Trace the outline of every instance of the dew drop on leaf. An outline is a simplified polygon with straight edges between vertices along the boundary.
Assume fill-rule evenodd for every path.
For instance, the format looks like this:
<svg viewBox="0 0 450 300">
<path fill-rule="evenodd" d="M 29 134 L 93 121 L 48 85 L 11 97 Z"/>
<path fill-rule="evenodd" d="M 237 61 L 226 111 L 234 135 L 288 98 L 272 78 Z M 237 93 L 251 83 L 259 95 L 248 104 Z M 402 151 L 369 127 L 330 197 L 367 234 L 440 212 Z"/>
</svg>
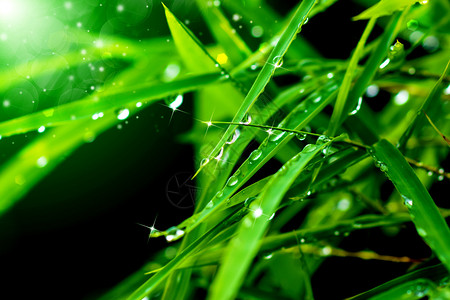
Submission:
<svg viewBox="0 0 450 300">
<path fill-rule="evenodd" d="M 227 185 L 231 187 L 236 185 L 238 182 L 238 178 L 236 176 L 232 176 L 228 179 L 227 184 Z"/>
<path fill-rule="evenodd" d="M 350 115 L 354 115 L 360 110 L 362 103 L 362 97 L 359 97 L 358 102 L 356 106 L 349 114 Z"/>
<path fill-rule="evenodd" d="M 251 161 L 255 161 L 259 159 L 261 157 L 262 153 L 263 152 L 259 149 L 254 150 L 250 155 L 249 158 Z"/>
<path fill-rule="evenodd" d="M 412 208 L 413 204 L 413 200 L 403 195 L 402 196 L 402 197 L 404 201 L 404 205 L 408 208 Z"/>
<path fill-rule="evenodd" d="M 125 120 L 129 115 L 130 114 L 129 110 L 125 108 L 126 109 L 121 109 L 117 111 L 117 119 L 121 120 Z"/>
<path fill-rule="evenodd" d="M 305 140 L 307 135 L 304 133 L 297 133 L 296 135 L 297 139 L 301 141 Z"/>
<path fill-rule="evenodd" d="M 302 152 L 308 153 L 314 151 L 316 149 L 316 145 L 312 144 L 308 144 L 303 148 Z"/>
<path fill-rule="evenodd" d="M 279 140 L 284 136 L 285 136 L 286 132 L 282 131 L 280 132 L 275 132 L 275 133 L 270 135 L 269 138 L 270 141 L 275 142 Z"/>
</svg>

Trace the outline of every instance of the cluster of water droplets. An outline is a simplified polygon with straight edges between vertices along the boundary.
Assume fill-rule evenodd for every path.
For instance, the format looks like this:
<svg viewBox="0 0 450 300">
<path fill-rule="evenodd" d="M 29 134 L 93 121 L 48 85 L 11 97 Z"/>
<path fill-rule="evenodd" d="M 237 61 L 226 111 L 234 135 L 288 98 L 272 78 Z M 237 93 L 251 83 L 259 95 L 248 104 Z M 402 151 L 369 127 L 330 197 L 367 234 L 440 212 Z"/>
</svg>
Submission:
<svg viewBox="0 0 450 300">
<path fill-rule="evenodd" d="M 152 238 L 156 238 L 162 236 L 164 236 L 168 242 L 176 241 L 177 240 L 183 237 L 185 233 L 185 231 L 180 229 L 180 228 L 173 226 L 175 227 L 171 227 L 165 231 L 160 231 L 153 227 L 150 228 L 151 230 L 149 237 Z"/>
</svg>

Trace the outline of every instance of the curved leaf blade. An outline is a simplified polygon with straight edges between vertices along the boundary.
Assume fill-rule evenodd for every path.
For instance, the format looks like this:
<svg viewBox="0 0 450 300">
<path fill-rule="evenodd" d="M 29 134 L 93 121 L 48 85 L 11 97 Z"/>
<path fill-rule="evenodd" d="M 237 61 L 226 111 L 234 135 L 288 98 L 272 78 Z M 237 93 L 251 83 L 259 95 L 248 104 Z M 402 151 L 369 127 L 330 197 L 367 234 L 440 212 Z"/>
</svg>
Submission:
<svg viewBox="0 0 450 300">
<path fill-rule="evenodd" d="M 436 253 L 439 258 L 449 271 L 450 269 L 450 230 L 448 226 L 428 192 L 416 175 L 412 168 L 402 155 L 399 150 L 386 140 L 382 140 L 372 147 L 371 153 L 377 164 L 379 164 L 381 170 L 387 175 L 401 195 L 412 217 L 418 233 Z"/>
</svg>

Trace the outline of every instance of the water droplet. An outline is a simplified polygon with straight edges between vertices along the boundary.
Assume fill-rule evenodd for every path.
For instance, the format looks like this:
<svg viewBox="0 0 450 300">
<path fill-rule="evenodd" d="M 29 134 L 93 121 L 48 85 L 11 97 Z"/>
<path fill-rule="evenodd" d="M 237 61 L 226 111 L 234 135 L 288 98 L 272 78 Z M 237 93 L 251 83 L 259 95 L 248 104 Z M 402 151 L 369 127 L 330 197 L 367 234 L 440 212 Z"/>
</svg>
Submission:
<svg viewBox="0 0 450 300">
<path fill-rule="evenodd" d="M 379 167 L 382 172 L 387 172 L 388 170 L 388 168 L 386 164 L 382 163 L 380 163 Z"/>
<path fill-rule="evenodd" d="M 232 144 L 237 140 L 240 135 L 240 133 L 239 129 L 236 129 L 234 133 L 229 139 L 226 143 L 227 144 Z"/>
<path fill-rule="evenodd" d="M 262 153 L 263 152 L 259 149 L 254 150 L 250 155 L 249 158 L 251 161 L 255 161 L 259 159 L 261 157 Z"/>
<path fill-rule="evenodd" d="M 125 108 L 126 109 L 121 109 L 117 111 L 117 119 L 121 120 L 125 120 L 129 115 L 130 114 L 129 110 Z"/>
<path fill-rule="evenodd" d="M 433 172 L 432 171 L 428 171 L 427 174 L 428 176 L 432 176 L 433 174 Z"/>
<path fill-rule="evenodd" d="M 318 145 L 326 143 L 332 140 L 327 136 L 325 135 L 320 135 L 316 142 Z"/>
<path fill-rule="evenodd" d="M 408 100 L 409 98 L 409 94 L 407 90 L 401 90 L 400 92 L 396 94 L 394 98 L 394 102 L 395 104 L 400 106 L 405 104 Z"/>
<path fill-rule="evenodd" d="M 201 160 L 200 165 L 202 167 L 208 164 L 209 162 L 209 158 L 205 158 Z"/>
<path fill-rule="evenodd" d="M 211 199 L 211 202 L 210 200 L 206 206 L 207 209 L 211 209 L 214 205 L 214 203 Z"/>
<path fill-rule="evenodd" d="M 227 184 L 227 185 L 231 187 L 236 185 L 238 182 L 239 181 L 237 177 L 236 176 L 232 176 L 228 179 Z"/>
<path fill-rule="evenodd" d="M 339 231 L 335 231 L 334 234 L 335 236 L 339 236 L 340 234 L 340 232 Z"/>
<path fill-rule="evenodd" d="M 275 67 L 276 68 L 280 68 L 283 64 L 282 56 L 276 56 L 272 59 L 274 60 L 272 61 Z"/>
<path fill-rule="evenodd" d="M 170 227 L 166 232 L 166 240 L 169 242 L 174 241 L 182 237 L 185 233 L 184 231 L 176 227 Z"/>
<path fill-rule="evenodd" d="M 263 27 L 257 25 L 257 26 L 252 27 L 251 32 L 252 36 L 256 38 L 257 38 L 261 37 L 264 33 L 264 31 Z"/>
<path fill-rule="evenodd" d="M 377 85 L 373 84 L 373 85 L 368 86 L 366 90 L 366 96 L 372 98 L 377 96 L 379 92 L 379 87 Z"/>
<path fill-rule="evenodd" d="M 360 223 L 355 222 L 351 225 L 355 228 L 362 228 L 363 225 Z"/>
<path fill-rule="evenodd" d="M 422 228 L 417 228 L 417 230 L 418 234 L 422 237 L 426 237 L 427 236 L 427 232 Z"/>
<path fill-rule="evenodd" d="M 44 127 L 46 126 L 41 126 L 38 128 L 38 132 L 40 133 L 44 132 L 46 128 Z"/>
<path fill-rule="evenodd" d="M 413 31 L 417 30 L 419 26 L 419 22 L 416 20 L 412 19 L 407 22 L 407 28 L 412 31 Z"/>
<path fill-rule="evenodd" d="M 39 168 L 41 168 L 45 167 L 48 163 L 48 161 L 46 157 L 44 156 L 42 156 L 37 159 L 36 164 Z"/>
<path fill-rule="evenodd" d="M 323 97 L 319 96 L 317 97 L 312 101 L 315 103 L 317 103 L 321 101 L 322 98 Z"/>
<path fill-rule="evenodd" d="M 346 198 L 344 198 L 340 200 L 337 204 L 337 209 L 340 211 L 344 211 L 348 210 L 351 204 L 350 200 Z"/>
<path fill-rule="evenodd" d="M 284 131 L 275 131 L 274 133 L 269 136 L 269 140 L 273 142 L 275 142 L 279 140 L 285 135 L 286 135 L 286 132 Z"/>
<path fill-rule="evenodd" d="M 440 44 L 440 43 L 437 37 L 433 36 L 428 36 L 423 40 L 422 44 L 423 48 L 429 52 L 433 52 L 435 51 L 439 48 Z"/>
<path fill-rule="evenodd" d="M 252 214 L 254 218 L 258 218 L 262 216 L 263 214 L 263 210 L 260 208 L 258 208 L 254 210 Z"/>
<path fill-rule="evenodd" d="M 244 120 L 240 122 L 240 124 L 247 125 L 249 125 L 250 124 L 252 120 L 251 115 L 247 114 L 244 119 Z"/>
<path fill-rule="evenodd" d="M 306 139 L 307 134 L 303 133 L 297 133 L 296 136 L 298 140 L 302 141 Z"/>
<path fill-rule="evenodd" d="M 219 154 L 213 159 L 215 159 L 219 161 L 223 155 L 224 149 L 224 147 L 221 147 L 220 151 L 219 149 Z"/>
<path fill-rule="evenodd" d="M 442 168 L 441 167 L 438 171 L 439 174 L 444 174 L 444 169 Z"/>
<path fill-rule="evenodd" d="M 179 65 L 175 63 L 170 63 L 165 69 L 162 76 L 162 81 L 167 82 L 169 82 L 175 79 L 180 73 L 181 69 Z"/>
<path fill-rule="evenodd" d="M 322 248 L 321 251 L 321 252 L 323 256 L 327 256 L 331 254 L 332 250 L 332 248 L 328 246 L 326 246 Z"/>
<path fill-rule="evenodd" d="M 264 255 L 264 259 L 267 260 L 271 259 L 273 257 L 273 253 L 269 253 L 269 254 Z"/>
<path fill-rule="evenodd" d="M 274 213 L 270 216 L 269 220 L 271 220 L 275 217 L 275 213 Z"/>
<path fill-rule="evenodd" d="M 443 181 L 444 177 L 444 175 L 439 175 L 437 179 L 439 181 Z"/>
<path fill-rule="evenodd" d="M 404 201 L 404 205 L 408 208 L 412 208 L 413 204 L 413 200 L 403 195 L 402 196 L 402 197 Z"/>
<path fill-rule="evenodd" d="M 170 109 L 175 110 L 182 105 L 183 101 L 183 95 L 180 94 L 176 96 L 175 99 L 168 104 L 169 108 L 172 108 Z"/>
<path fill-rule="evenodd" d="M 390 63 L 390 59 L 388 57 L 380 66 L 380 67 L 378 68 L 383 69 Z"/>
<path fill-rule="evenodd" d="M 217 198 L 219 198 L 223 196 L 223 190 L 219 191 L 218 191 L 215 196 Z"/>
<path fill-rule="evenodd" d="M 354 115 L 360 110 L 362 103 L 362 97 L 359 97 L 358 102 L 354 110 L 353 110 L 348 114 L 350 115 Z"/>
<path fill-rule="evenodd" d="M 244 206 L 246 207 L 249 207 L 252 202 L 257 198 L 255 197 L 251 197 L 247 198 L 244 202 Z"/>
<path fill-rule="evenodd" d="M 333 152 L 333 150 L 331 146 L 329 145 L 325 147 L 324 147 L 322 151 L 322 154 L 325 156 L 331 155 Z"/>
<path fill-rule="evenodd" d="M 308 153 L 314 151 L 316 149 L 316 145 L 312 144 L 308 144 L 303 148 L 302 152 Z"/>
</svg>

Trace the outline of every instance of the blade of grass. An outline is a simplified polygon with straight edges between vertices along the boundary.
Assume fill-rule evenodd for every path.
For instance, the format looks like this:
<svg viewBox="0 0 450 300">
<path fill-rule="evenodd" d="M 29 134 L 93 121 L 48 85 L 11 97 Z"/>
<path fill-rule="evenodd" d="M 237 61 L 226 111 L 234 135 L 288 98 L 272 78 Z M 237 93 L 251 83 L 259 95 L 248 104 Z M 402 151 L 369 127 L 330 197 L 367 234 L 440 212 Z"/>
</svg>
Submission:
<svg viewBox="0 0 450 300">
<path fill-rule="evenodd" d="M 277 44 L 269 56 L 268 61 L 263 67 L 244 100 L 238 111 L 231 122 L 241 122 L 244 118 L 246 114 L 251 108 L 270 80 L 277 67 L 279 67 L 282 59 L 289 47 L 293 39 L 294 39 L 304 23 L 308 15 L 315 3 L 315 0 L 306 0 L 302 1 L 286 29 L 281 36 Z M 213 150 L 209 154 L 208 159 L 213 158 L 225 144 L 237 127 L 236 125 L 230 125 L 225 132 Z M 202 167 L 198 170 L 200 171 Z"/>
<path fill-rule="evenodd" d="M 399 150 L 386 140 L 382 140 L 373 146 L 372 153 L 373 157 L 376 162 L 393 183 L 397 190 L 401 195 L 412 217 L 418 233 L 427 243 L 430 247 L 437 255 L 444 265 L 450 270 L 450 230 L 431 197 Z"/>
<path fill-rule="evenodd" d="M 433 128 L 442 138 L 447 144 L 449 147 L 450 145 L 450 139 L 445 136 L 436 126 L 427 114 L 423 111 L 424 114 L 430 124 Z"/>
<path fill-rule="evenodd" d="M 224 50 L 231 62 L 236 65 L 243 61 L 252 53 L 248 46 L 239 36 L 235 29 L 233 29 L 230 23 L 219 7 L 207 5 L 208 0 L 196 0 L 197 5 L 200 7 L 200 10 L 210 30 L 218 43 Z"/>
<path fill-rule="evenodd" d="M 398 285 L 388 290 L 381 293 L 370 298 L 372 300 L 397 299 L 422 299 L 427 296 L 433 299 L 432 295 L 434 295 L 437 287 L 435 283 L 430 280 L 421 278 Z"/>
<path fill-rule="evenodd" d="M 363 33 L 351 58 L 349 63 L 342 83 L 340 87 L 334 108 L 330 121 L 328 128 L 327 135 L 333 136 L 336 134 L 343 112 L 346 100 L 351 87 L 351 83 L 355 75 L 358 62 L 365 44 L 372 30 L 376 23 L 376 18 L 371 18 L 368 23 Z"/>
<path fill-rule="evenodd" d="M 206 75 L 194 76 L 162 84 L 158 83 L 150 85 L 145 85 L 129 89 L 121 90 L 115 93 L 113 92 L 97 93 L 85 99 L 73 102 L 23 116 L 0 123 L 0 135 L 4 137 L 36 130 L 42 126 L 55 126 L 81 119 L 91 118 L 94 114 L 108 110 L 112 108 L 119 109 L 127 105 L 143 101 L 157 100 L 169 96 L 179 93 L 183 93 L 197 89 L 209 84 L 219 82 L 223 76 L 219 74 L 208 74 Z"/>
<path fill-rule="evenodd" d="M 418 111 L 416 115 L 410 124 L 407 129 L 401 137 L 398 144 L 398 147 L 401 152 L 404 152 L 407 142 L 414 132 L 416 128 L 423 118 L 423 111 L 428 111 L 431 106 L 440 99 L 442 93 L 443 85 L 442 83 L 448 72 L 449 72 L 450 60 L 449 60 L 442 74 L 438 80 L 433 87 L 428 96 Z"/>
<path fill-rule="evenodd" d="M 324 147 L 328 146 L 330 142 L 326 143 L 306 146 L 303 151 L 286 163 L 271 179 L 258 198 L 250 207 L 251 212 L 243 219 L 237 231 L 237 235 L 229 244 L 222 260 L 220 269 L 212 284 L 208 295 L 208 299 L 235 299 L 247 270 L 257 252 L 260 241 L 269 223 L 270 218 L 275 212 L 283 197 L 295 179 L 314 156 L 321 152 Z"/>
<path fill-rule="evenodd" d="M 355 83 L 349 94 L 339 122 L 343 122 L 349 113 L 357 106 L 359 99 L 365 91 L 367 87 L 379 69 L 380 65 L 399 30 L 407 14 L 408 8 L 403 12 L 396 12 L 391 18 L 390 22 L 386 27 L 382 36 L 367 62 L 360 76 Z M 338 122 L 336 126 L 341 126 Z"/>
<path fill-rule="evenodd" d="M 388 0 L 381 0 L 381 1 L 372 6 L 353 18 L 354 21 L 358 20 L 376 18 L 393 14 L 395 11 L 403 10 L 407 7 L 413 5 L 420 0 L 398 0 L 394 1 Z"/>
<path fill-rule="evenodd" d="M 214 227 L 193 242 L 188 245 L 184 250 L 173 259 L 164 267 L 152 277 L 130 295 L 127 299 L 130 300 L 140 300 L 149 295 L 181 264 L 182 264 L 184 260 L 197 251 L 202 247 L 215 236 L 232 224 L 238 219 L 243 212 L 239 209 L 234 212 L 234 217 L 229 218 L 220 222 Z"/>
<path fill-rule="evenodd" d="M 67 121 L 64 126 L 56 127 L 51 132 L 47 131 L 40 137 L 34 140 L 6 163 L 2 166 L 0 174 L 0 215 L 6 211 L 64 159 L 67 155 L 83 144 L 122 120 L 125 115 L 120 116 L 120 112 L 126 112 L 132 115 L 159 99 L 172 94 L 201 87 L 205 84 L 217 81 L 221 75 L 205 75 L 188 78 L 162 85 L 158 85 L 137 89 L 136 93 L 128 92 L 121 93 L 121 99 L 116 99 L 113 95 L 99 99 L 83 100 L 61 106 L 50 110 L 51 114 L 46 111 L 33 114 L 1 123 L 0 130 L 5 136 L 38 128 L 45 128 L 44 124 L 56 125 L 62 120 Z M 99 117 L 95 120 L 91 118 L 92 114 L 103 112 L 103 117 Z M 72 114 L 85 118 L 77 120 L 71 120 Z M 142 101 L 142 105 L 138 107 L 132 102 Z M 123 74 L 122 78 L 126 79 L 127 74 Z M 86 132 L 84 128 L 90 129 Z"/>
<path fill-rule="evenodd" d="M 295 136 L 284 132 L 277 132 L 269 131 L 269 135 L 259 148 L 254 151 L 239 168 L 228 180 L 224 188 L 217 193 L 203 210 L 192 217 L 181 223 L 178 227 L 184 228 L 188 232 L 204 222 L 206 218 L 212 215 L 215 210 L 225 203 L 228 198 L 232 195 L 264 165 L 269 159 L 273 157 L 280 148 Z M 323 89 L 320 97 L 318 93 L 313 93 L 304 101 L 299 104 L 279 125 L 285 128 L 292 128 L 296 130 L 302 128 L 331 102 L 334 98 L 336 93 L 334 89 L 335 86 L 333 82 L 330 82 L 331 87 L 326 85 Z"/>
<path fill-rule="evenodd" d="M 356 300 L 368 299 L 381 294 L 405 283 L 413 281 L 420 279 L 427 279 L 436 282 L 448 275 L 448 272 L 443 264 L 438 264 L 438 265 L 426 267 L 409 273 L 394 279 L 374 288 L 370 290 L 347 299 Z M 383 299 L 388 299 L 387 297 Z"/>
</svg>

